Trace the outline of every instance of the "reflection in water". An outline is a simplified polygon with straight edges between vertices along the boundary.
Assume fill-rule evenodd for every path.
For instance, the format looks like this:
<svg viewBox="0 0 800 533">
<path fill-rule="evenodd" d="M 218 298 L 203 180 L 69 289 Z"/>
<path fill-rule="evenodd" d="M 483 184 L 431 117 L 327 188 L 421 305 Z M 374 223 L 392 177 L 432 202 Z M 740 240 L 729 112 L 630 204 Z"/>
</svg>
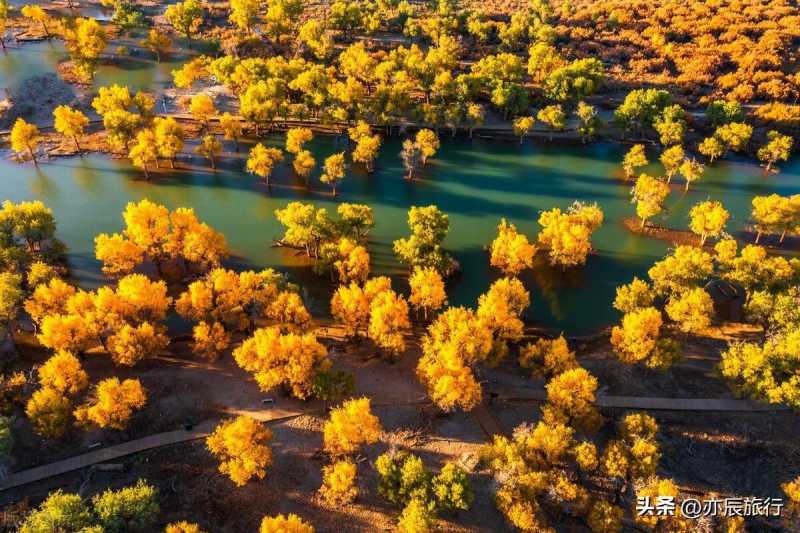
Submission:
<svg viewBox="0 0 800 533">
<path fill-rule="evenodd" d="M 95 171 L 83 157 L 80 157 L 74 168 L 73 176 L 76 184 L 84 193 L 98 200 L 102 200 L 103 187 L 102 186 L 102 180 L 98 179 L 97 173 Z"/>
<path fill-rule="evenodd" d="M 622 219 L 633 215 L 628 184 L 619 179 L 619 164 L 626 150 L 622 146 L 600 143 L 584 146 L 525 143 L 501 143 L 478 139 L 443 139 L 442 148 L 418 181 L 405 181 L 399 156 L 401 139 L 386 138 L 374 174 L 368 174 L 358 165 L 352 166 L 335 199 L 319 181 L 320 165 L 311 177 L 312 191 L 301 187 L 288 159 L 275 170 L 271 190 L 243 170 L 244 156 L 252 143 L 244 142 L 238 155 L 223 158 L 216 173 L 209 170 L 204 159 L 183 155 L 175 172 L 164 169 L 148 181 L 126 161 L 95 154 L 43 162 L 39 171 L 31 164 L 18 165 L 8 160 L 0 160 L 0 198 L 15 201 L 41 198 L 56 212 L 59 235 L 70 248 L 69 260 L 76 281 L 90 287 L 102 281 L 92 242 L 97 233 L 118 231 L 122 225 L 121 213 L 127 203 L 147 197 L 172 209 L 183 206 L 193 207 L 201 218 L 224 233 L 234 254 L 231 264 L 244 268 L 276 267 L 307 287 L 311 308 L 317 313 L 326 313 L 332 288 L 326 279 L 314 276 L 307 260 L 290 250 L 270 247 L 273 240 L 283 233 L 272 213 L 292 201 L 307 201 L 334 213 L 339 202 L 366 203 L 374 209 L 376 224 L 369 243 L 376 275 L 404 273 L 393 257 L 391 242 L 408 234 L 406 219 L 409 206 L 437 204 L 450 217 L 451 230 L 445 244 L 462 266 L 462 273 L 447 286 L 450 304 L 473 306 L 500 273 L 489 267 L 486 247 L 494 237 L 500 217 L 506 217 L 533 240 L 540 229 L 536 221 L 542 210 L 570 205 L 574 200 L 595 201 L 604 209 L 605 223 L 593 237 L 597 252 L 589 257 L 587 267 L 563 272 L 545 265 L 543 253 L 535 269 L 521 277 L 531 293 L 532 305 L 526 316 L 531 322 L 571 333 L 588 332 L 616 321 L 618 316 L 611 306 L 616 287 L 636 276 L 645 277 L 648 268 L 669 249 L 666 243 L 633 235 L 623 228 Z M 774 192 L 785 195 L 800 192 L 800 160 L 784 163 L 781 174 L 764 176 L 756 163 L 733 158 L 713 165 L 687 194 L 680 181 L 675 181 L 666 213 L 653 222 L 677 228 L 687 228 L 689 207 L 708 198 L 722 200 L 733 216 L 728 229 L 735 233 L 747 224 L 752 196 Z M 12 87 L 26 77 L 51 71 L 65 55 L 60 43 L 43 42 L 26 45 L 0 56 L 0 86 Z M 160 64 L 138 59 L 100 67 L 95 84 L 125 83 L 135 89 L 157 87 L 169 81 L 169 73 L 181 60 L 174 57 Z M 308 144 L 318 162 L 345 148 L 341 139 L 320 136 Z M 258 140 L 268 145 L 283 145 L 283 137 L 275 135 Z M 662 171 L 655 163 L 642 171 L 656 175 Z"/>
<path fill-rule="evenodd" d="M 30 181 L 30 189 L 35 197 L 42 200 L 46 203 L 57 201 L 59 194 L 58 187 L 41 166 L 36 166 L 31 163 L 25 163 L 23 167 L 27 170 L 23 173 L 34 176 Z M 25 167 L 33 167 L 30 169 Z"/>
<path fill-rule="evenodd" d="M 312 191 L 290 187 L 294 179 L 289 160 L 276 169 L 272 191 L 242 169 L 243 159 L 227 158 L 215 173 L 204 167 L 204 160 L 184 154 L 174 172 L 164 168 L 149 181 L 126 162 L 95 154 L 43 163 L 38 173 L 31 164 L 17 165 L 9 161 L 0 162 L 2 197 L 16 201 L 39 197 L 56 211 L 60 235 L 70 248 L 70 262 L 79 281 L 91 285 L 100 281 L 99 266 L 93 256 L 93 237 L 100 232 L 118 231 L 122 227 L 121 213 L 127 203 L 147 197 L 172 209 L 181 206 L 192 206 L 200 217 L 224 233 L 236 257 L 233 263 L 250 268 L 276 267 L 291 274 L 296 281 L 307 286 L 314 312 L 326 313 L 332 286 L 313 275 L 308 261 L 291 250 L 270 247 L 273 240 L 283 233 L 272 213 L 293 200 L 308 201 L 334 212 L 339 202 L 367 203 L 375 210 L 376 226 L 369 243 L 374 273 L 395 275 L 404 271 L 394 259 L 391 242 L 408 234 L 406 219 L 409 206 L 436 204 L 450 216 L 451 231 L 445 244 L 462 266 L 463 272 L 447 286 L 451 305 L 472 305 L 500 274 L 488 266 L 487 246 L 495 236 L 498 220 L 505 216 L 532 239 L 538 232 L 538 212 L 557 206 L 564 208 L 577 198 L 600 203 L 607 220 L 594 236 L 597 252 L 589 257 L 587 267 L 563 272 L 546 264 L 544 252 L 537 260 L 536 268 L 521 277 L 531 292 L 532 306 L 526 315 L 531 322 L 572 333 L 584 332 L 613 323 L 618 317 L 611 307 L 616 287 L 635 276 L 645 277 L 648 268 L 668 250 L 668 244 L 628 233 L 621 220 L 633 214 L 627 185 L 614 177 L 624 149 L 612 144 L 595 144 L 589 148 L 460 140 L 446 141 L 421 182 L 405 181 L 397 159 L 401 140 L 387 138 L 375 172 L 369 176 L 356 166 L 340 186 L 341 194 L 335 199 L 319 181 L 319 168 L 312 177 Z M 722 199 L 734 216 L 728 230 L 735 232 L 746 224 L 752 195 L 774 191 L 784 195 L 800 192 L 800 161 L 789 162 L 778 177 L 764 177 L 754 163 L 735 160 L 712 166 L 684 197 L 678 182 L 669 200 L 669 212 L 656 222 L 673 227 L 687 228 L 689 207 L 707 198 Z M 318 161 L 341 149 L 331 138 L 320 137 L 309 143 Z M 265 140 L 274 145 L 283 140 L 276 136 Z"/>
</svg>

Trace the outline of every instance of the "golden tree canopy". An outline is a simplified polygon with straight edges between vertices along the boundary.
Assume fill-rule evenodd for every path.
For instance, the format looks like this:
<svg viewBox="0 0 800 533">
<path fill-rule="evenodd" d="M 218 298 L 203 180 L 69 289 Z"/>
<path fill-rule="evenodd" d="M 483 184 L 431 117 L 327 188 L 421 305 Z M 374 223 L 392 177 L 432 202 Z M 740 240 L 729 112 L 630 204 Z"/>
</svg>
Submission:
<svg viewBox="0 0 800 533">
<path fill-rule="evenodd" d="M 224 421 L 216 427 L 213 433 L 207 437 L 206 442 L 209 451 L 220 460 L 219 471 L 229 476 L 232 481 L 238 486 L 243 486 L 254 477 L 262 479 L 266 476 L 266 468 L 272 464 L 272 452 L 270 445 L 272 438 L 272 431 L 253 418 L 243 415 L 231 420 Z"/>
<path fill-rule="evenodd" d="M 355 454 L 363 445 L 377 442 L 383 430 L 380 421 L 371 411 L 369 398 L 363 397 L 346 401 L 340 406 L 331 410 L 330 418 L 325 424 L 323 430 L 324 448 L 326 452 L 333 456 Z"/>
</svg>

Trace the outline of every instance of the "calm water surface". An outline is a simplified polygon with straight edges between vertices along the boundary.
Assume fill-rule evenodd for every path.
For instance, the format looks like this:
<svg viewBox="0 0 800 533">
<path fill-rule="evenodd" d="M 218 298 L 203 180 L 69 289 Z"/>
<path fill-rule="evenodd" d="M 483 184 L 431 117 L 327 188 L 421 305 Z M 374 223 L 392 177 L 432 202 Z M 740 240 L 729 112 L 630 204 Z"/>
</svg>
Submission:
<svg viewBox="0 0 800 533">
<path fill-rule="evenodd" d="M 391 241 L 407 234 L 406 217 L 409 206 L 436 204 L 450 216 L 451 230 L 445 244 L 462 265 L 463 273 L 448 289 L 451 304 L 472 305 L 499 274 L 488 267 L 487 245 L 494 238 L 500 217 L 506 217 L 533 240 L 540 229 L 536 221 L 540 211 L 557 206 L 565 208 L 575 200 L 597 202 L 605 211 L 606 221 L 593 237 L 597 253 L 590 257 L 587 265 L 564 273 L 542 265 L 522 277 L 533 298 L 527 317 L 530 322 L 574 334 L 586 333 L 616 321 L 619 315 L 610 307 L 616 287 L 636 275 L 644 277 L 649 266 L 668 251 L 668 243 L 629 234 L 620 222 L 635 213 L 629 201 L 629 186 L 619 181 L 619 165 L 626 147 L 603 143 L 581 146 L 562 146 L 546 143 L 505 143 L 482 140 L 446 140 L 420 180 L 410 183 L 403 179 L 399 138 L 386 139 L 374 174 L 368 175 L 357 166 L 351 168 L 335 200 L 318 180 L 319 168 L 312 177 L 312 193 L 295 187 L 288 161 L 276 171 L 272 193 L 243 171 L 243 159 L 226 157 L 215 174 L 203 168 L 207 163 L 185 154 L 179 170 L 147 180 L 126 162 L 99 155 L 52 160 L 36 168 L 31 164 L 17 165 L 5 157 L 0 162 L 0 198 L 15 201 L 41 199 L 56 212 L 59 235 L 69 246 L 69 260 L 77 280 L 88 287 L 103 280 L 93 254 L 93 238 L 97 233 L 119 231 L 122 226 L 121 212 L 129 201 L 147 198 L 173 208 L 190 205 L 200 217 L 225 234 L 239 267 L 272 267 L 286 271 L 307 287 L 307 297 L 316 313 L 325 313 L 330 287 L 311 274 L 307 265 L 292 252 L 269 246 L 282 232 L 272 213 L 293 200 L 307 201 L 334 211 L 339 202 L 367 203 L 374 209 L 376 222 L 370 245 L 376 273 L 402 274 L 392 255 Z M 689 207 L 707 198 L 722 200 L 733 215 L 728 230 L 739 231 L 746 225 L 752 196 L 774 192 L 792 194 L 800 192 L 800 160 L 783 164 L 781 174 L 764 177 L 755 162 L 732 158 L 713 165 L 687 195 L 681 183 L 675 184 L 668 202 L 670 212 L 656 222 L 677 228 L 687 228 Z M 28 76 L 49 71 L 64 54 L 57 44 L 41 43 L 26 46 L 0 57 L 0 82 L 11 86 Z M 96 85 L 121 81 L 137 87 L 164 86 L 174 65 L 150 63 L 145 69 L 102 67 Z M 344 141 L 324 136 L 310 143 L 319 163 L 326 156 L 345 149 Z M 283 140 L 276 135 L 265 142 L 279 144 Z"/>
</svg>

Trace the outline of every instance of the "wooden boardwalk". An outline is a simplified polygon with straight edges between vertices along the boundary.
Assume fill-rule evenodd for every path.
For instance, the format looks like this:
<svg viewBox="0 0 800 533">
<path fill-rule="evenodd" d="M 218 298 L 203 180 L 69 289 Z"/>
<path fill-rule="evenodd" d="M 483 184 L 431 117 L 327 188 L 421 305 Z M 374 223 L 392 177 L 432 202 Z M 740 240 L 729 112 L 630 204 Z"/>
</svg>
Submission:
<svg viewBox="0 0 800 533">
<path fill-rule="evenodd" d="M 1 491 L 53 477 L 151 449 L 206 438 L 220 420 L 207 420 L 188 430 L 176 430 L 152 435 L 94 451 L 8 475 L 0 484 Z M 721 412 L 759 412 L 786 411 L 790 408 L 780 405 L 762 404 L 746 400 L 697 398 L 689 399 L 653 397 L 607 396 L 599 395 L 596 402 L 598 407 L 628 409 Z M 546 402 L 546 390 L 530 388 L 512 388 L 496 394 L 494 401 L 529 401 Z M 484 403 L 472 410 L 472 415 L 488 439 L 495 435 L 507 435 Z M 259 411 L 230 411 L 231 415 L 246 414 L 264 422 L 278 422 L 316 411 L 289 411 L 278 409 Z M 373 406 L 410 405 L 423 405 L 431 403 L 426 401 L 384 403 Z"/>
</svg>

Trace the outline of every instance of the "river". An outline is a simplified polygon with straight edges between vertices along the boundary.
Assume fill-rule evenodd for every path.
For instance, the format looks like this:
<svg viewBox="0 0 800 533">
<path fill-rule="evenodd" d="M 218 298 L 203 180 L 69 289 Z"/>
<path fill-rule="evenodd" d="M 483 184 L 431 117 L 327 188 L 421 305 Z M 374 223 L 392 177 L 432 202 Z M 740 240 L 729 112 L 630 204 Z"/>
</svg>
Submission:
<svg viewBox="0 0 800 533">
<path fill-rule="evenodd" d="M 58 235 L 69 246 L 69 261 L 76 281 L 90 287 L 103 281 L 98 262 L 94 259 L 93 238 L 98 233 L 120 231 L 122 224 L 121 213 L 127 202 L 147 198 L 172 208 L 187 206 L 194 208 L 200 217 L 224 233 L 235 256 L 232 265 L 251 268 L 273 267 L 288 272 L 305 287 L 307 300 L 316 314 L 326 313 L 330 287 L 327 278 L 314 277 L 307 264 L 290 250 L 271 248 L 271 242 L 283 233 L 272 212 L 294 200 L 307 201 L 334 211 L 338 202 L 366 203 L 374 209 L 376 225 L 369 242 L 376 273 L 402 274 L 391 252 L 392 240 L 407 235 L 406 216 L 409 206 L 435 204 L 450 217 L 450 233 L 444 245 L 461 263 L 463 273 L 447 287 L 451 305 L 472 305 L 499 274 L 488 266 L 487 246 L 494 237 L 500 217 L 506 217 L 533 240 L 540 229 L 536 221 L 541 210 L 567 206 L 575 200 L 599 203 L 606 216 L 605 224 L 594 234 L 595 252 L 584 267 L 561 272 L 541 264 L 521 277 L 530 291 L 532 304 L 525 316 L 529 323 L 572 334 L 586 334 L 617 321 L 620 315 L 611 307 L 616 287 L 636 275 L 644 277 L 648 268 L 668 251 L 668 243 L 631 234 L 622 226 L 622 219 L 634 215 L 627 185 L 620 180 L 620 162 L 627 147 L 609 143 L 596 143 L 584 146 L 530 141 L 523 143 L 448 138 L 444 134 L 441 150 L 429 164 L 421 180 L 404 181 L 398 137 L 386 138 L 375 172 L 370 176 L 354 164 L 339 188 L 339 197 L 330 197 L 328 188 L 319 182 L 319 167 L 312 175 L 312 192 L 287 186 L 293 181 L 288 160 L 276 170 L 272 192 L 243 171 L 243 159 L 225 158 L 215 174 L 202 159 L 183 153 L 178 170 L 147 180 L 126 162 L 97 154 L 46 161 L 37 169 L 31 164 L 18 165 L 5 156 L 0 162 L 0 198 L 15 201 L 40 199 L 53 209 L 58 222 Z M 728 227 L 732 233 L 746 226 L 752 197 L 773 192 L 786 195 L 800 192 L 800 159 L 781 164 L 782 173 L 765 177 L 756 162 L 731 156 L 714 164 L 686 195 L 680 182 L 674 184 L 666 215 L 655 220 L 659 224 L 686 229 L 689 207 L 708 198 L 722 201 L 733 215 Z M 0 86 L 13 87 L 26 76 L 50 72 L 63 54 L 58 44 L 40 43 L 22 46 L 0 57 Z M 173 66 L 169 63 L 146 63 L 123 69 L 102 66 L 95 86 L 118 82 L 141 88 L 164 85 Z M 309 144 L 318 161 L 345 148 L 342 139 L 320 136 Z M 278 145 L 283 140 L 275 135 L 264 141 Z M 658 165 L 651 165 L 650 172 L 660 173 Z"/>
</svg>

